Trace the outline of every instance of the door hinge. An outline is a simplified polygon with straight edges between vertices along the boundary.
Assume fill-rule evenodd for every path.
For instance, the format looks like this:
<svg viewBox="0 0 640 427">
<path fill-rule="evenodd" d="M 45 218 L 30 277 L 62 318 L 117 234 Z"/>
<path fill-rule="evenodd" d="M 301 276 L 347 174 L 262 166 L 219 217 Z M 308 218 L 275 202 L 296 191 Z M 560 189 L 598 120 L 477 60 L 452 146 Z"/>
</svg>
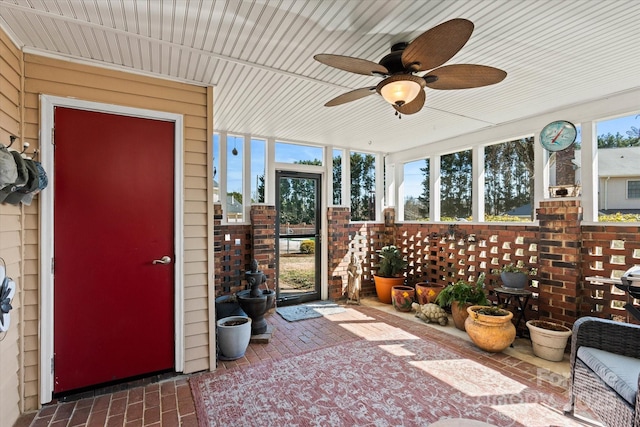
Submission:
<svg viewBox="0 0 640 427">
<path fill-rule="evenodd" d="M 55 354 L 54 354 L 51 359 L 51 374 L 54 374 L 55 372 Z"/>
<path fill-rule="evenodd" d="M 55 146 L 55 127 L 52 127 L 51 130 L 51 144 Z"/>
<path fill-rule="evenodd" d="M 55 267 L 55 263 L 54 258 L 51 258 L 51 274 L 54 274 Z"/>
</svg>

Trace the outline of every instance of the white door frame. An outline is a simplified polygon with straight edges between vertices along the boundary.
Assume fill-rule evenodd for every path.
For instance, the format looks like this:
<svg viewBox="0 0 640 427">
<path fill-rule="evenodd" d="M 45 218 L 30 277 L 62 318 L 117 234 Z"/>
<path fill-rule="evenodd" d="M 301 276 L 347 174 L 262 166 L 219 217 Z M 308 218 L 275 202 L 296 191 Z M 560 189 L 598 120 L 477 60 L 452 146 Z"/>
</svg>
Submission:
<svg viewBox="0 0 640 427">
<path fill-rule="evenodd" d="M 52 266 L 54 251 L 54 166 L 53 144 L 54 120 L 54 108 L 59 106 L 106 113 L 174 122 L 174 251 L 175 255 L 174 266 L 174 286 L 175 370 L 181 373 L 184 369 L 184 297 L 183 252 L 184 243 L 183 208 L 183 116 L 178 114 L 85 101 L 76 99 L 44 95 L 40 95 L 40 160 L 48 174 L 48 188 L 41 193 L 40 202 L 40 342 L 40 404 L 51 402 L 54 388 L 53 348 L 54 342 L 54 278 Z"/>
</svg>

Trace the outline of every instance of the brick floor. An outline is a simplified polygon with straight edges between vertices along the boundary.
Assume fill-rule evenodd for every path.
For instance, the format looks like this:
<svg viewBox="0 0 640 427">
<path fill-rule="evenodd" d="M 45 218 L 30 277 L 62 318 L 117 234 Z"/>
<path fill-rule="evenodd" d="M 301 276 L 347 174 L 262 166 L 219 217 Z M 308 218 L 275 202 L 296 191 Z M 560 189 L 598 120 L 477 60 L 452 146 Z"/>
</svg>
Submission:
<svg viewBox="0 0 640 427">
<path fill-rule="evenodd" d="M 197 426 L 195 408 L 188 381 L 189 375 L 181 375 L 155 383 L 109 394 L 83 398 L 75 401 L 46 405 L 38 411 L 24 415 L 15 423 L 14 427 L 113 426 Z M 566 380 L 559 380 L 547 371 L 511 355 L 500 353 L 492 354 L 481 351 L 471 343 L 454 335 L 429 327 L 413 318 L 410 313 L 398 313 L 369 306 L 350 306 L 352 315 L 393 326 L 420 337 L 426 337 L 456 352 L 463 352 L 466 356 L 522 382 L 532 384 L 549 392 L 567 396 Z M 277 314 L 267 316 L 267 321 L 276 328 L 270 344 L 251 344 L 243 358 L 233 361 L 218 361 L 218 370 L 222 371 L 241 365 L 249 365 L 268 360 L 275 360 L 331 345 L 362 339 L 339 325 L 340 321 L 330 320 L 336 315 L 289 323 Z"/>
</svg>

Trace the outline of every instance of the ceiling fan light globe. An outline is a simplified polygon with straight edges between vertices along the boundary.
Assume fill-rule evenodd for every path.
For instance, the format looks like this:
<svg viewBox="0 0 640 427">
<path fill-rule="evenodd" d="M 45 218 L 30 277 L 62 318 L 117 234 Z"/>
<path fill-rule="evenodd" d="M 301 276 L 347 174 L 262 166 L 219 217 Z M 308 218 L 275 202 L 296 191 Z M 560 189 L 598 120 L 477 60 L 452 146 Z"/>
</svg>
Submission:
<svg viewBox="0 0 640 427">
<path fill-rule="evenodd" d="M 424 86 L 424 79 L 410 75 L 394 75 L 380 82 L 377 88 L 378 93 L 390 104 L 398 106 L 404 105 L 409 103 L 415 99 Z"/>
</svg>

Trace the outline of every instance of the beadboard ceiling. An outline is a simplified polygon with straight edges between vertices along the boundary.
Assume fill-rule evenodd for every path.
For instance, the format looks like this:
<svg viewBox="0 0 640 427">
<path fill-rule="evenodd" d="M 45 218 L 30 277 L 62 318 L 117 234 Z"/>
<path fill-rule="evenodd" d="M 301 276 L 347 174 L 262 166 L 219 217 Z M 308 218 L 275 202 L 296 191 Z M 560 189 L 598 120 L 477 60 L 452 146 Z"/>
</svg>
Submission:
<svg viewBox="0 0 640 427">
<path fill-rule="evenodd" d="M 27 52 L 43 54 L 204 85 L 215 85 L 214 126 L 217 131 L 276 138 L 286 141 L 333 145 L 368 151 L 396 152 L 634 89 L 640 88 L 640 1 L 634 0 L 360 0 L 0 0 L 0 26 Z M 466 18 L 476 25 L 470 40 L 447 64 L 475 63 L 501 68 L 509 74 L 502 83 L 482 88 L 448 91 L 426 90 L 426 103 L 422 111 L 399 120 L 380 96 L 374 95 L 341 106 L 323 107 L 325 102 L 344 92 L 376 84 L 381 79 L 334 69 L 313 60 L 314 53 L 331 53 L 379 61 L 394 43 L 412 40 L 424 31 L 451 18 Z"/>
</svg>

